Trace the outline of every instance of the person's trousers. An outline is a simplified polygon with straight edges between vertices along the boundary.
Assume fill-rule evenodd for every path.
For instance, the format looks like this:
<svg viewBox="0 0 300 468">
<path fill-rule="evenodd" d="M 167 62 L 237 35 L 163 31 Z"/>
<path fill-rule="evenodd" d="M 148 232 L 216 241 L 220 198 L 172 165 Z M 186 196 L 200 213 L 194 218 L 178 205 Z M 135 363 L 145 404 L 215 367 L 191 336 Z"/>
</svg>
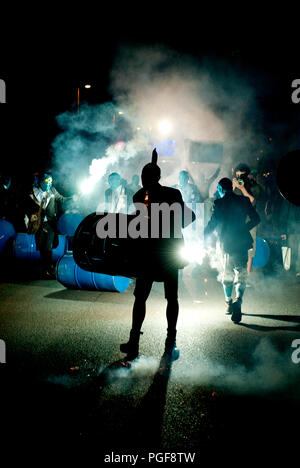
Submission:
<svg viewBox="0 0 300 468">
<path fill-rule="evenodd" d="M 231 295 L 231 292 L 234 285 L 236 290 L 236 297 L 242 298 L 246 287 L 247 275 L 247 268 L 248 254 L 246 250 L 244 253 L 240 253 L 234 254 L 224 253 L 223 262 L 223 268 L 222 281 L 225 293 L 228 299 Z"/>
<path fill-rule="evenodd" d="M 173 269 L 166 273 L 164 281 L 165 298 L 167 299 L 167 304 L 166 313 L 168 328 L 168 335 L 176 335 L 176 327 L 179 309 L 178 298 L 178 269 Z M 153 281 L 152 279 L 144 278 L 137 278 L 134 293 L 135 299 L 133 307 L 132 322 L 132 330 L 139 332 L 141 329 L 146 313 L 146 302 L 152 289 Z"/>
<path fill-rule="evenodd" d="M 36 241 L 37 247 L 40 251 L 41 261 L 43 268 L 47 270 L 51 268 L 52 264 L 52 250 L 55 236 L 55 232 L 52 226 L 48 223 L 44 223 L 40 229 L 36 234 Z"/>
</svg>

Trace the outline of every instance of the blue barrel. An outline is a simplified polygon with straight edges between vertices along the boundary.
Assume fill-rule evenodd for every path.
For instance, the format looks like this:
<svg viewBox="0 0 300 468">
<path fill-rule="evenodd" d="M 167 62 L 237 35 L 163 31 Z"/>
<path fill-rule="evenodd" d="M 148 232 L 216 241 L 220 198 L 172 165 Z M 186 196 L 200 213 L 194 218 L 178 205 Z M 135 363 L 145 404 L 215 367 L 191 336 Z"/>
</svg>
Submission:
<svg viewBox="0 0 300 468">
<path fill-rule="evenodd" d="M 70 213 L 66 213 L 62 214 L 58 221 L 58 222 L 57 226 L 60 233 L 67 236 L 71 237 L 74 236 L 76 230 L 79 225 L 83 219 L 83 217 L 78 213 L 68 212 Z"/>
<path fill-rule="evenodd" d="M 256 247 L 255 256 L 253 257 L 253 261 L 252 263 L 253 267 L 260 268 L 264 267 L 267 263 L 269 259 L 270 255 L 270 249 L 268 243 L 263 239 L 257 236 L 256 241 Z"/>
<path fill-rule="evenodd" d="M 11 223 L 4 219 L 0 219 L 0 253 L 4 250 L 6 246 L 8 241 L 16 236 L 16 232 L 14 227 Z"/>
<path fill-rule="evenodd" d="M 107 291 L 111 291 L 124 292 L 128 287 L 130 282 L 130 278 L 119 276 L 112 276 L 104 274 L 86 271 L 80 268 L 75 262 L 72 253 L 67 253 L 57 262 L 56 271 L 57 280 L 66 287 L 72 289 Z"/>
<path fill-rule="evenodd" d="M 35 234 L 17 233 L 15 241 L 14 250 L 14 255 L 17 259 L 26 260 L 40 260 L 40 252 L 36 249 Z M 57 247 L 52 250 L 52 261 L 55 262 L 64 255 L 67 245 L 65 236 L 59 234 L 58 238 L 59 242 Z"/>
</svg>

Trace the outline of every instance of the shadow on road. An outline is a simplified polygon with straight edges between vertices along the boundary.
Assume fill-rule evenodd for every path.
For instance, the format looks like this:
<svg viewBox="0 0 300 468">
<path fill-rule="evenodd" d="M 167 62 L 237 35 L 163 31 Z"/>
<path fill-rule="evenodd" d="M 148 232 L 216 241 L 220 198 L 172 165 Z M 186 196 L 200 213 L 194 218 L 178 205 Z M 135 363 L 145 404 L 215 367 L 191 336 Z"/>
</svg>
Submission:
<svg viewBox="0 0 300 468">
<path fill-rule="evenodd" d="M 251 324 L 239 323 L 239 325 L 249 329 L 252 330 L 265 332 L 282 331 L 300 331 L 300 325 L 296 326 L 277 326 L 279 327 L 273 326 L 269 326 L 257 325 Z"/>
<path fill-rule="evenodd" d="M 278 331 L 300 331 L 300 316 L 275 315 L 252 314 L 246 314 L 242 313 L 243 316 L 255 317 L 259 317 L 267 319 L 274 320 L 283 321 L 291 323 L 295 323 L 298 325 L 290 326 L 271 326 L 252 324 L 246 324 L 242 322 L 238 325 L 244 326 L 243 327 L 257 331 L 265 331 L 269 332 Z"/>
<path fill-rule="evenodd" d="M 66 300 L 68 301 L 72 300 L 72 301 L 95 302 L 101 294 L 99 291 L 91 291 L 71 289 L 63 289 L 58 291 L 50 293 L 44 296 L 45 298 L 52 299 Z"/>
<path fill-rule="evenodd" d="M 142 447 L 146 445 L 149 447 L 161 447 L 161 436 L 166 402 L 166 398 L 168 383 L 171 374 L 172 366 L 172 361 L 169 360 L 163 355 L 160 361 L 159 368 L 155 375 L 152 383 L 148 391 L 141 401 L 138 408 L 138 426 L 139 430 L 137 434 L 138 446 Z"/>
<path fill-rule="evenodd" d="M 94 302 L 101 300 L 101 298 L 110 303 L 119 304 L 123 304 L 124 300 L 124 297 L 128 297 L 128 295 L 114 291 L 98 291 L 78 289 L 65 289 L 53 292 L 52 292 L 44 296 L 45 298 L 52 299 L 66 300 L 69 301 Z"/>
<path fill-rule="evenodd" d="M 291 322 L 295 322 L 300 324 L 300 316 L 294 316 L 296 315 L 291 316 L 285 315 L 273 315 L 255 314 L 247 314 L 243 313 L 243 316 L 259 317 L 274 320 L 284 321 Z"/>
<path fill-rule="evenodd" d="M 93 390 L 92 404 L 93 399 L 98 401 L 98 406 L 86 423 L 86 437 L 89 441 L 97 439 L 101 439 L 103 445 L 108 449 L 114 449 L 117 445 L 122 448 L 141 449 L 159 448 L 162 446 L 161 437 L 165 408 L 168 383 L 172 369 L 172 362 L 162 355 L 159 366 L 147 391 L 141 398 L 135 398 L 131 390 L 138 385 L 137 378 L 144 382 L 145 376 L 138 377 L 132 373 L 130 364 L 123 361 L 116 361 L 105 368 L 92 384 Z M 119 379 L 123 380 L 127 370 L 129 379 L 133 380 L 123 386 L 122 393 L 118 395 L 112 395 L 108 387 Z"/>
</svg>

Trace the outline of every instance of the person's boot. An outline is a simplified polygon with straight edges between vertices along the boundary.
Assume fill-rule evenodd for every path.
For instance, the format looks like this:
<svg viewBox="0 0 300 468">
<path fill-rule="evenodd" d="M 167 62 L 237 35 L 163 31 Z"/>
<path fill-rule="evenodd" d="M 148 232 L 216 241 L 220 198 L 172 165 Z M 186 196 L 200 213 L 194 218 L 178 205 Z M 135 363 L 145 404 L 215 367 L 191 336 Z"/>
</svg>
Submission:
<svg viewBox="0 0 300 468">
<path fill-rule="evenodd" d="M 227 315 L 231 315 L 232 313 L 232 308 L 233 302 L 231 298 L 229 301 L 225 301 L 225 312 Z"/>
<path fill-rule="evenodd" d="M 176 331 L 170 332 L 168 331 L 167 337 L 165 343 L 165 349 L 164 353 L 167 358 L 171 360 L 176 360 L 178 359 L 180 354 L 179 350 L 176 345 Z"/>
<path fill-rule="evenodd" d="M 231 320 L 236 324 L 240 322 L 242 317 L 241 306 L 242 300 L 239 298 L 237 298 L 236 301 L 233 302 L 232 307 L 232 311 Z"/>
<path fill-rule="evenodd" d="M 137 356 L 138 358 L 139 350 L 139 342 L 140 336 L 143 332 L 132 330 L 130 332 L 130 337 L 128 342 L 126 343 L 122 343 L 120 346 L 120 351 L 127 354 L 126 358 L 128 361 L 136 359 Z"/>
</svg>

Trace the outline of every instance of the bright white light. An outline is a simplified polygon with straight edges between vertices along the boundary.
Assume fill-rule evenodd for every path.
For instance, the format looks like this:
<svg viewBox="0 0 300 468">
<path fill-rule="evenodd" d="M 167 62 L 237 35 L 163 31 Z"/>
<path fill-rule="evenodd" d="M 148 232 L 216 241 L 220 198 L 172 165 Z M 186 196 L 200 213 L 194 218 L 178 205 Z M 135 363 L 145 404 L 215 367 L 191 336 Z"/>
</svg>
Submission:
<svg viewBox="0 0 300 468">
<path fill-rule="evenodd" d="M 172 124 L 167 120 L 163 120 L 159 122 L 158 127 L 159 130 L 162 135 L 167 136 L 170 132 L 172 128 Z"/>
<path fill-rule="evenodd" d="M 197 241 L 199 242 L 186 242 L 185 246 L 181 249 L 180 254 L 184 259 L 191 263 L 198 263 L 200 266 L 203 262 L 203 259 L 205 255 L 205 251 L 201 242 Z"/>
<path fill-rule="evenodd" d="M 85 87 L 86 88 L 91 88 L 91 85 L 90 84 L 86 84 Z"/>
<path fill-rule="evenodd" d="M 95 183 L 95 182 L 92 178 L 88 178 L 86 179 L 80 183 L 80 192 L 84 195 L 91 193 L 92 189 L 93 190 Z"/>
</svg>

